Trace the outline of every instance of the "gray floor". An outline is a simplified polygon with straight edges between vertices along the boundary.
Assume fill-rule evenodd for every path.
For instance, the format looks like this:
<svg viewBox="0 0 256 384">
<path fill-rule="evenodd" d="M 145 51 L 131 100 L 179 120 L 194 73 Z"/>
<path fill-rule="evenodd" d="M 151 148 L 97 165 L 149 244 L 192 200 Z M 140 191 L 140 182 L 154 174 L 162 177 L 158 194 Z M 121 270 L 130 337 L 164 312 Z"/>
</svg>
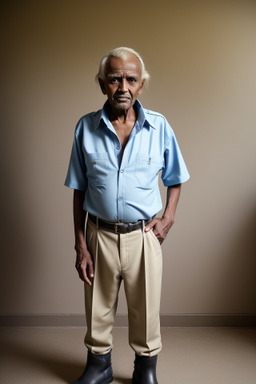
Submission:
<svg viewBox="0 0 256 384">
<path fill-rule="evenodd" d="M 256 384 L 256 329 L 222 328 L 162 328 L 163 350 L 159 356 L 158 371 L 158 378 L 159 384 Z M 85 350 L 83 344 L 84 329 L 80 328 L 6 328 L 0 329 L 1 352 L 0 367 L 0 384 L 53 384 L 70 383 L 81 374 L 85 361 Z M 127 342 L 127 328 L 114 328 L 113 366 L 115 378 L 113 383 L 130 384 L 133 365 L 134 355 Z"/>
</svg>

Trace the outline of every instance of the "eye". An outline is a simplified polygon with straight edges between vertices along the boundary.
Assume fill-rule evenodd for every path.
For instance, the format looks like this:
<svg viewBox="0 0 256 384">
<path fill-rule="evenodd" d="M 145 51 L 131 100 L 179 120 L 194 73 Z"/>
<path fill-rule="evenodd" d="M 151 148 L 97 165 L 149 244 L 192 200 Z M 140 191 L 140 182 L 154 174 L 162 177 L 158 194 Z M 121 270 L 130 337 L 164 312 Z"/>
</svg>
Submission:
<svg viewBox="0 0 256 384">
<path fill-rule="evenodd" d="M 133 77 L 129 77 L 128 80 L 130 83 L 136 82 L 137 80 Z"/>
<path fill-rule="evenodd" d="M 110 83 L 113 84 L 117 83 L 118 81 L 119 83 L 119 78 L 115 77 L 114 77 L 110 79 Z"/>
</svg>

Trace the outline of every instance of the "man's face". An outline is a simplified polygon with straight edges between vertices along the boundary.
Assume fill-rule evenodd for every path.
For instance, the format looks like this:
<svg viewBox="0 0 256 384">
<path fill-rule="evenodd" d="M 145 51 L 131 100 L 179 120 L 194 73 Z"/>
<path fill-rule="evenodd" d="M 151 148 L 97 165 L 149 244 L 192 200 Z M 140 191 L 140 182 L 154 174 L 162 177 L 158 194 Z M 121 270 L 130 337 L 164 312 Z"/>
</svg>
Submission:
<svg viewBox="0 0 256 384">
<path fill-rule="evenodd" d="M 134 56 L 130 56 L 127 60 L 123 61 L 122 59 L 114 57 L 110 58 L 107 64 L 106 69 L 106 76 L 104 82 L 100 81 L 101 88 L 104 94 L 106 94 L 114 112 L 121 113 L 128 110 L 132 107 L 135 102 L 137 97 L 142 93 L 144 82 L 141 78 L 141 66 L 139 60 Z"/>
</svg>

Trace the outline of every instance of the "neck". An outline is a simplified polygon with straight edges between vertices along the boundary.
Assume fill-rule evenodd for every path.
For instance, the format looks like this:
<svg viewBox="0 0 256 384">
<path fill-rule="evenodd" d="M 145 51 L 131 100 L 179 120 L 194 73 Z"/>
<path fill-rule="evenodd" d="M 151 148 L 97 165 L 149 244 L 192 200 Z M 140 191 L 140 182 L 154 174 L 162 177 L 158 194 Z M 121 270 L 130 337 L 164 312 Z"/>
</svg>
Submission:
<svg viewBox="0 0 256 384">
<path fill-rule="evenodd" d="M 121 123 L 125 123 L 128 121 L 132 120 L 136 120 L 136 113 L 133 107 L 132 107 L 127 110 L 116 110 L 112 109 L 109 117 L 111 122 L 116 121 Z"/>
</svg>

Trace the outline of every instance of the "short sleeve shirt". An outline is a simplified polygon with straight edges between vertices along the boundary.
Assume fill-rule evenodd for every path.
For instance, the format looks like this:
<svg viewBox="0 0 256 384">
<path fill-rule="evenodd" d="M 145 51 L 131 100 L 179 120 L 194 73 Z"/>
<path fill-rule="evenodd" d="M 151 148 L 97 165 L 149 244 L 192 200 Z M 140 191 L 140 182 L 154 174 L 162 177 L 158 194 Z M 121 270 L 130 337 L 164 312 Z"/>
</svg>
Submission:
<svg viewBox="0 0 256 384">
<path fill-rule="evenodd" d="M 162 204 L 158 181 L 158 176 L 160 172 L 162 181 L 165 186 L 170 186 L 183 183 L 189 179 L 189 174 L 173 131 L 163 115 L 143 108 L 137 99 L 134 105 L 137 115 L 137 119 L 124 150 L 122 150 L 120 142 L 115 130 L 108 117 L 110 109 L 108 100 L 101 110 L 83 116 L 79 121 L 75 131 L 73 145 L 65 185 L 74 189 L 85 191 L 84 210 L 98 217 L 108 221 L 134 222 L 141 219 L 150 219 L 161 210 Z"/>
</svg>

